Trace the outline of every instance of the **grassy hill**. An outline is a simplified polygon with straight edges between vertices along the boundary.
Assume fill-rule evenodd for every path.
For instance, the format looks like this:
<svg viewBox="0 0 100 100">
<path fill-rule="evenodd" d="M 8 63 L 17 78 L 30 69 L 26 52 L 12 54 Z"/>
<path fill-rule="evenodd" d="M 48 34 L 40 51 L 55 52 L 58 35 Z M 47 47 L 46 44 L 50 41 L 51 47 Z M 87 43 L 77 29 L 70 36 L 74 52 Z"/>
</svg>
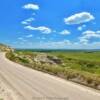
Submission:
<svg viewBox="0 0 100 100">
<path fill-rule="evenodd" d="M 7 52 L 12 51 L 14 50 L 10 47 L 6 45 L 0 43 L 0 51 L 3 52 Z"/>
</svg>

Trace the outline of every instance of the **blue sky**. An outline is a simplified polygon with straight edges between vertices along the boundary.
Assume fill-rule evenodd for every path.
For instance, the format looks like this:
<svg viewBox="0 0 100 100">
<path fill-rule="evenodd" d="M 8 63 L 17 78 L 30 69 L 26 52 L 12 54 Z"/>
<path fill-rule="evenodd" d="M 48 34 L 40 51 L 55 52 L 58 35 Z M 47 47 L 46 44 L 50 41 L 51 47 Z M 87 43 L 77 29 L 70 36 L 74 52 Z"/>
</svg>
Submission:
<svg viewBox="0 0 100 100">
<path fill-rule="evenodd" d="M 0 3 L 0 43 L 4 43 L 16 48 L 34 48 L 53 49 L 100 49 L 100 11 L 100 0 L 95 0 L 95 2 L 91 0 L 1 0 Z"/>
</svg>

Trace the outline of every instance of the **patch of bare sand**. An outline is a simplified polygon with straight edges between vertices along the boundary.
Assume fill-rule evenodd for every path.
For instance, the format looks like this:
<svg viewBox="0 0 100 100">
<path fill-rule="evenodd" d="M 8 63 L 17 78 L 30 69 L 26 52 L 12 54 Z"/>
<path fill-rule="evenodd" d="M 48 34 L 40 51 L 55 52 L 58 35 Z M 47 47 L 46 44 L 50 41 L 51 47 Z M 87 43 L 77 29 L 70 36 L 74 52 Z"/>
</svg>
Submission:
<svg viewBox="0 0 100 100">
<path fill-rule="evenodd" d="M 18 100 L 18 99 L 15 95 L 13 91 L 5 84 L 1 81 L 3 80 L 0 80 L 0 100 Z"/>
</svg>

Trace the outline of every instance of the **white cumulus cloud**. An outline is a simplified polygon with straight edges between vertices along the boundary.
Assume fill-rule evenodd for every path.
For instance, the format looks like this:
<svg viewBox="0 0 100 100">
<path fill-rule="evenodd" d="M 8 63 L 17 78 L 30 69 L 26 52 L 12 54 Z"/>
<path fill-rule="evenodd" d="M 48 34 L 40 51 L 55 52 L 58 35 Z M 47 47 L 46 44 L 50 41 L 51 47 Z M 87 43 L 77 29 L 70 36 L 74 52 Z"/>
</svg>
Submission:
<svg viewBox="0 0 100 100">
<path fill-rule="evenodd" d="M 88 12 L 80 12 L 82 13 L 78 13 L 71 16 L 67 18 L 64 18 L 64 22 L 69 25 L 75 24 L 79 24 L 83 23 L 88 22 L 95 19 L 93 15 Z"/>
<path fill-rule="evenodd" d="M 47 34 L 51 33 L 53 31 L 49 28 L 44 26 L 35 27 L 31 26 L 25 26 L 25 29 L 32 30 L 40 31 L 41 32 Z"/>
<path fill-rule="evenodd" d="M 100 38 L 100 33 L 99 35 L 97 30 L 96 32 L 94 31 L 88 30 L 84 32 L 83 31 L 83 35 L 87 38 L 96 37 L 96 38 Z"/>
<path fill-rule="evenodd" d="M 28 38 L 30 38 L 34 36 L 31 34 L 26 36 Z"/>
<path fill-rule="evenodd" d="M 21 22 L 21 24 L 27 25 L 31 23 L 31 22 L 35 20 L 32 16 L 31 18 L 29 18 Z"/>
<path fill-rule="evenodd" d="M 82 33 L 83 36 L 79 37 L 80 42 L 84 44 L 87 44 L 91 38 L 100 38 L 100 36 L 99 31 L 96 31 L 88 30 Z"/>
<path fill-rule="evenodd" d="M 59 33 L 62 35 L 69 35 L 70 33 L 71 32 L 67 30 L 63 30 L 63 31 Z"/>
<path fill-rule="evenodd" d="M 27 4 L 23 6 L 24 9 L 37 10 L 39 10 L 39 6 L 35 4 L 30 4 L 32 3 L 28 4 Z"/>
<path fill-rule="evenodd" d="M 85 25 L 81 25 L 83 26 L 79 26 L 77 29 L 80 31 L 81 31 L 87 26 Z"/>
</svg>

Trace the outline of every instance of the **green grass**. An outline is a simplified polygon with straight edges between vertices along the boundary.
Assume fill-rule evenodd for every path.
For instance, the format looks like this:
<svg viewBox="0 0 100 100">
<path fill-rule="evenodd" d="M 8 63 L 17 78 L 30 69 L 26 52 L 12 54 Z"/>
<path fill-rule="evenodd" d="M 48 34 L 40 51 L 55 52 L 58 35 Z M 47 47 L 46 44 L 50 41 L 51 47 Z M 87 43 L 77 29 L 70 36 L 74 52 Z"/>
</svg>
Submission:
<svg viewBox="0 0 100 100">
<path fill-rule="evenodd" d="M 51 52 L 52 54 L 63 57 L 67 58 L 71 58 L 81 60 L 85 60 L 88 61 L 86 60 L 91 61 L 100 62 L 100 53 L 98 50 L 97 52 L 95 51 L 93 52 L 92 50 L 91 52 L 85 51 L 82 51 L 78 52 Z"/>
<path fill-rule="evenodd" d="M 65 64 L 64 68 L 65 67 L 68 67 L 72 69 L 78 70 L 85 71 L 96 74 L 100 75 L 100 52 L 84 52 L 80 51 L 82 52 L 53 52 L 50 54 L 58 56 L 59 58 L 63 59 L 63 60 Z"/>
<path fill-rule="evenodd" d="M 7 53 L 7 57 L 11 60 L 26 66 L 37 70 L 41 71 L 58 76 L 63 78 L 69 80 L 82 84 L 98 89 L 100 89 L 100 53 L 99 51 L 95 52 L 91 51 L 93 52 L 85 51 L 53 51 L 43 52 L 44 53 L 48 54 L 46 55 L 56 56 L 60 59 L 61 59 L 63 63 L 62 64 L 52 65 L 51 65 L 47 63 L 38 63 L 33 60 L 34 58 L 38 54 L 42 52 L 36 52 L 34 50 L 34 52 L 26 50 L 27 51 L 23 50 L 18 50 L 18 51 Z"/>
</svg>

